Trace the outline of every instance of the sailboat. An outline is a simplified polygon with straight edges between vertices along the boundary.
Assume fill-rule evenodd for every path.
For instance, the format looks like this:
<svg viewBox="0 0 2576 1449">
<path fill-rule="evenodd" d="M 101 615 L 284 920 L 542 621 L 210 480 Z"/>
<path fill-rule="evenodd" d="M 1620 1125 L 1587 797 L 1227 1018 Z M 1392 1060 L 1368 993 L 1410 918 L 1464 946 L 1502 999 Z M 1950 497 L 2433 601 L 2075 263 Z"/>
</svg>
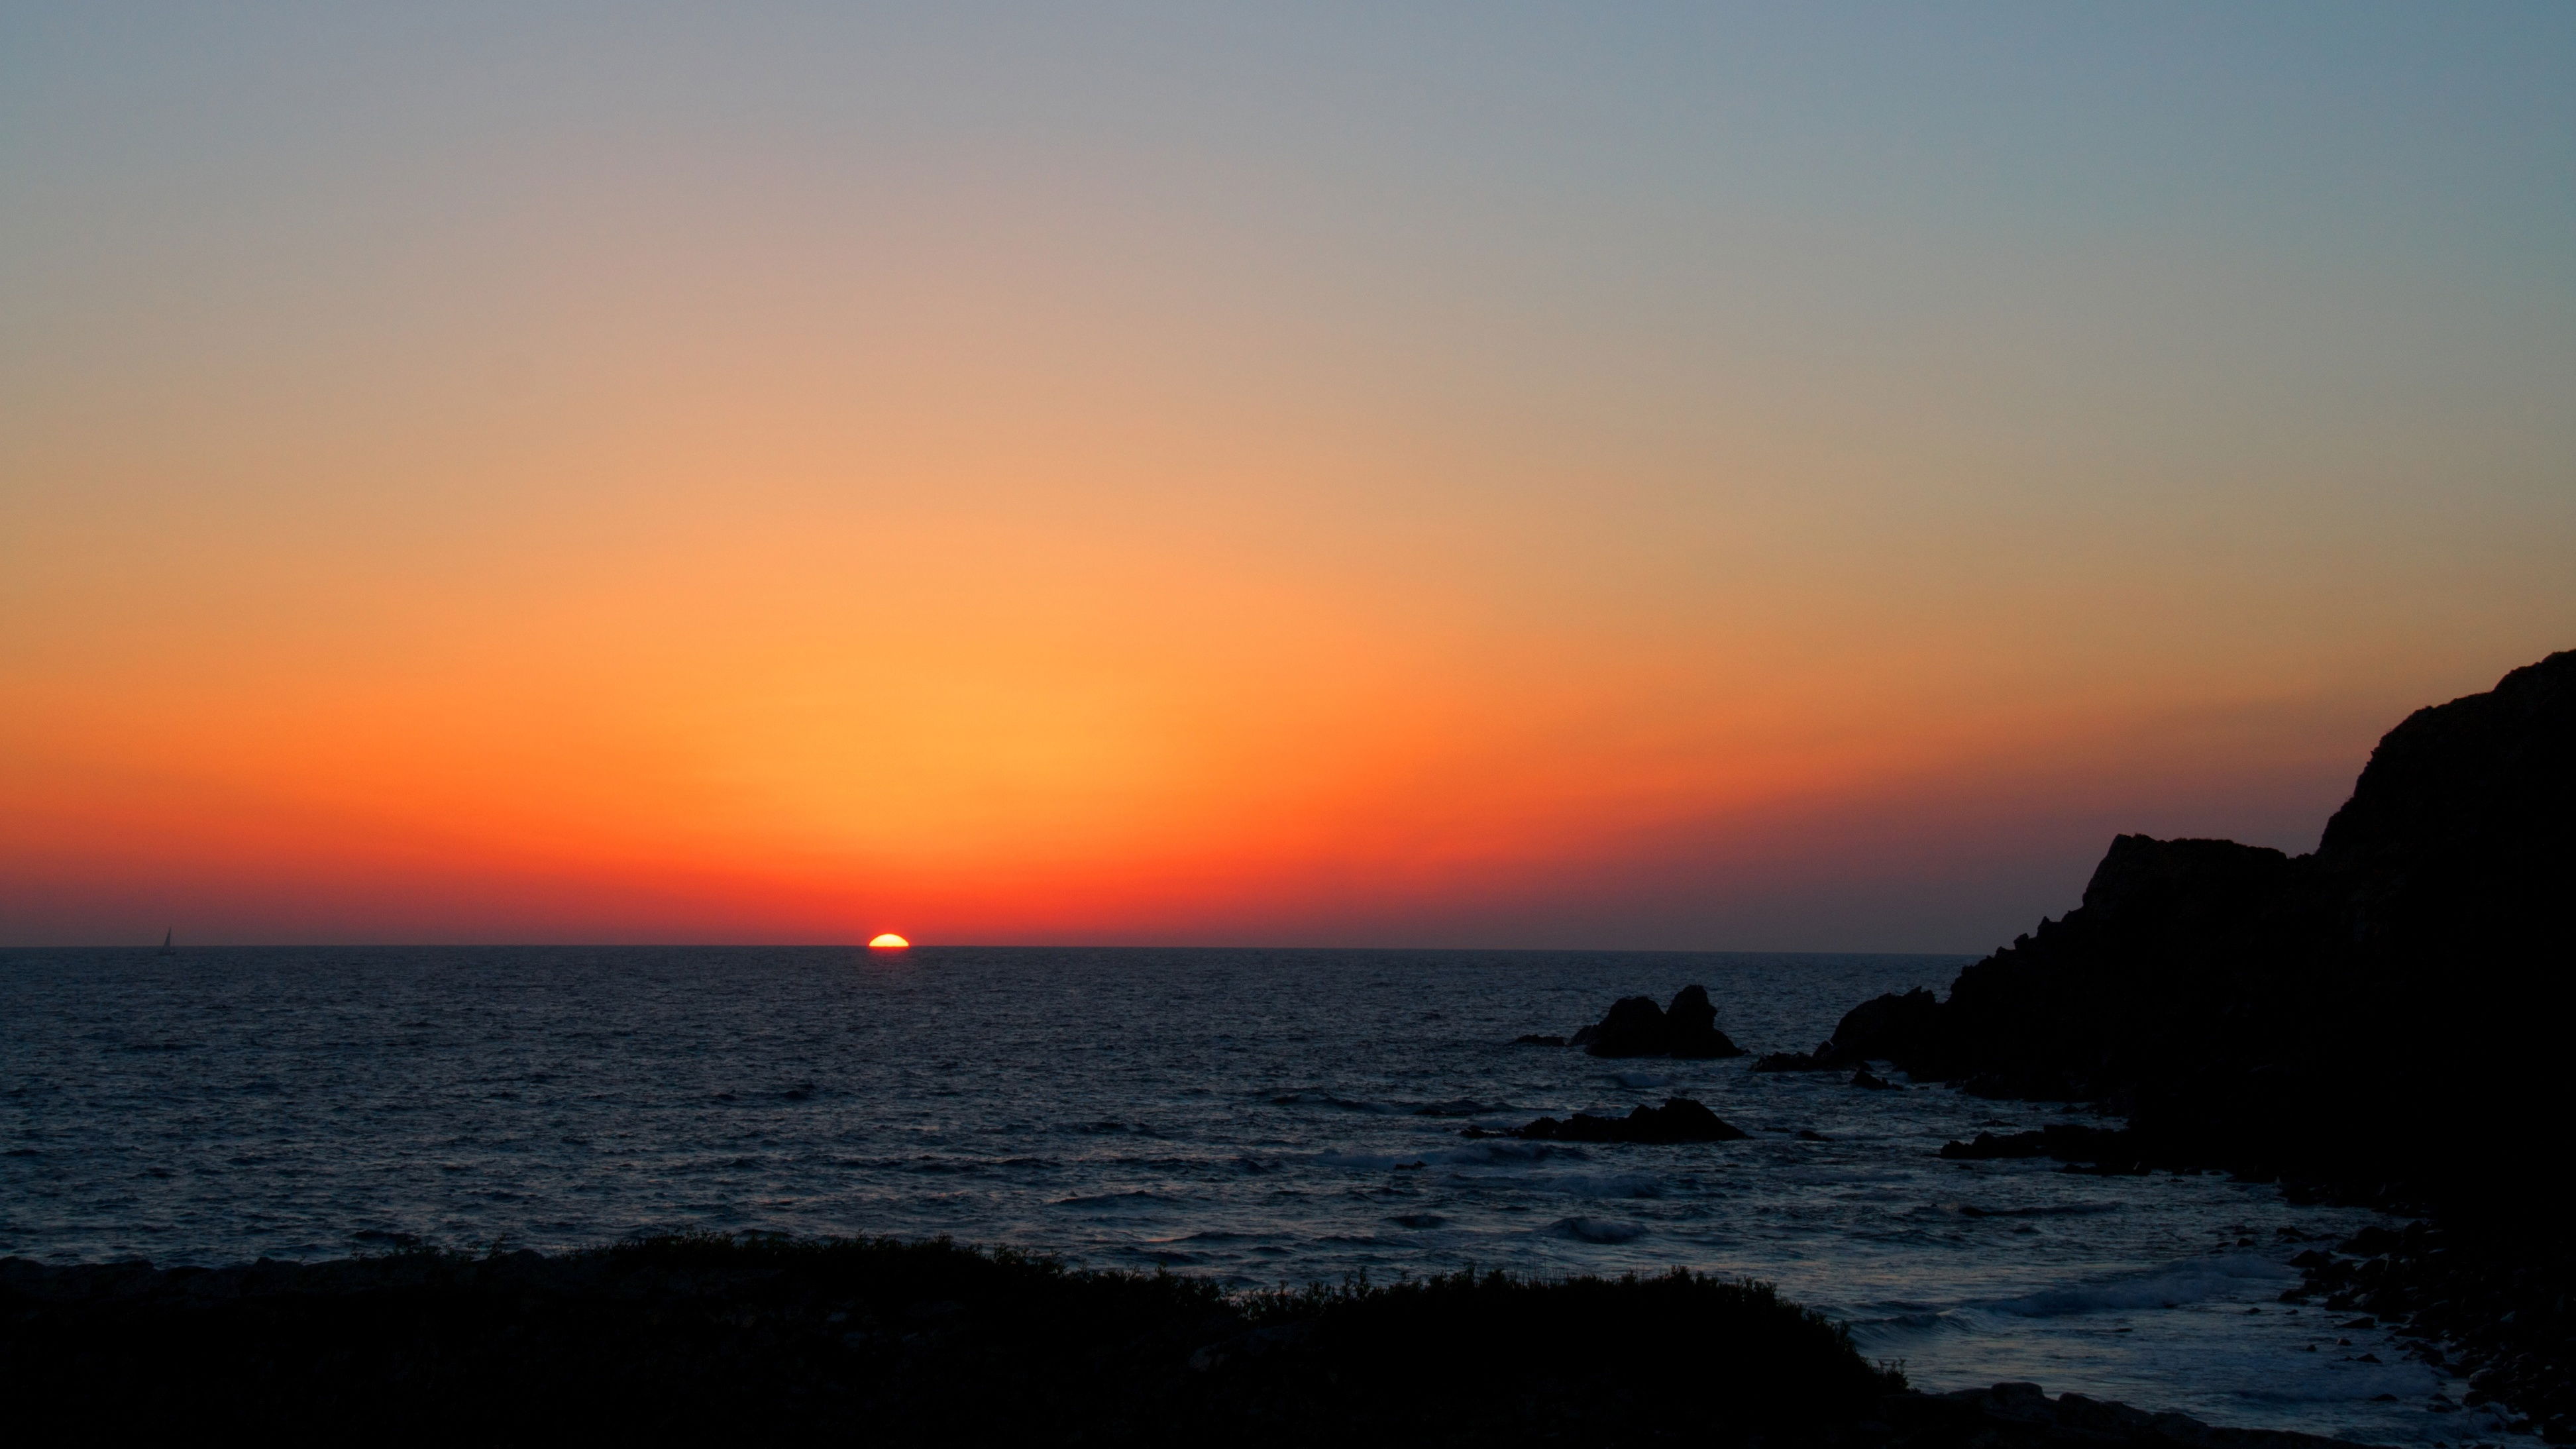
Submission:
<svg viewBox="0 0 2576 1449">
<path fill-rule="evenodd" d="M 173 939 L 174 931 L 169 929 L 165 929 L 165 938 L 158 951 L 159 956 L 174 956 L 176 953 Z"/>
</svg>

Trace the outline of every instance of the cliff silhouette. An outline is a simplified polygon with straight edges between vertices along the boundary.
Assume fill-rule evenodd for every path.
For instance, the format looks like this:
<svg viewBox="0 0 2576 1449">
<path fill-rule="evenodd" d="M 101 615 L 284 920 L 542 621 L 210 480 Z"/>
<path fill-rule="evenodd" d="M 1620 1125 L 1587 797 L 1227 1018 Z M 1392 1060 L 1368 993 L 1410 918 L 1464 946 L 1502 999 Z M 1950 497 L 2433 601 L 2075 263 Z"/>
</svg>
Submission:
<svg viewBox="0 0 2576 1449">
<path fill-rule="evenodd" d="M 2576 1442 L 2576 1250 L 2569 1246 L 2559 1161 L 2576 1089 L 2562 1058 L 2572 1002 L 2568 907 L 2576 897 L 2576 651 L 2509 672 L 2493 690 L 2417 711 L 2383 737 L 2313 853 L 2298 857 L 2224 840 L 2117 837 L 2073 909 L 1960 972 L 1944 1000 L 1922 990 L 1857 1006 L 1816 1055 L 1774 1058 L 1780 1070 L 1887 1059 L 1916 1077 L 1991 1096 L 2094 1102 L 2129 1119 L 2125 1131 L 2067 1127 L 1949 1146 L 1944 1157 L 2054 1157 L 2104 1170 L 2209 1168 L 2428 1216 L 2404 1235 L 2363 1236 L 2303 1265 L 2328 1305 L 2402 1317 L 2454 1344 L 2485 1394 L 2521 1405 L 2551 1442 Z"/>
<path fill-rule="evenodd" d="M 2492 691 L 2419 710 L 2384 736 L 2314 853 L 2296 857 L 2227 840 L 2115 838 L 2077 907 L 1962 971 L 1942 1001 L 1924 991 L 1867 1002 L 1844 1018 L 1829 1049 L 1845 1058 L 1888 1059 L 1915 1076 L 1994 1096 L 2095 1101 L 2131 1117 L 2131 1147 L 2140 1160 L 2222 1166 L 2259 1176 L 2289 1175 L 2339 1192 L 2487 1216 L 2540 1208 L 2518 1192 L 2554 1167 L 2534 1152 L 2528 1126 L 2576 1104 L 2557 1054 L 2570 1002 L 2567 906 L 2576 877 L 2576 651 L 2510 672 Z"/>
</svg>

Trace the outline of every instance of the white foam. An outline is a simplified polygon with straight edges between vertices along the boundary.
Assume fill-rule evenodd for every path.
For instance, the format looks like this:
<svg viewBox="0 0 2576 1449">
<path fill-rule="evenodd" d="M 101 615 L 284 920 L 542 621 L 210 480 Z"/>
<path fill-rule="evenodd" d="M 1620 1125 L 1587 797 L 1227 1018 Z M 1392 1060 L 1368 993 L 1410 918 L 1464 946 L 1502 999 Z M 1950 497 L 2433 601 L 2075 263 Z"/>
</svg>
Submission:
<svg viewBox="0 0 2576 1449">
<path fill-rule="evenodd" d="M 1651 1232 L 1647 1225 L 1623 1220 L 1577 1216 L 1560 1219 L 1550 1225 L 1545 1231 L 1579 1241 L 1598 1244 L 1616 1244 L 1630 1242 Z"/>
<path fill-rule="evenodd" d="M 2097 1283 L 2050 1289 L 1985 1305 L 1994 1311 L 2029 1318 L 2047 1318 L 2098 1312 L 2166 1308 L 2210 1299 L 2239 1297 L 2258 1287 L 2299 1279 L 2298 1271 L 2253 1254 L 2230 1254 L 2172 1264 L 2148 1272 Z"/>
</svg>

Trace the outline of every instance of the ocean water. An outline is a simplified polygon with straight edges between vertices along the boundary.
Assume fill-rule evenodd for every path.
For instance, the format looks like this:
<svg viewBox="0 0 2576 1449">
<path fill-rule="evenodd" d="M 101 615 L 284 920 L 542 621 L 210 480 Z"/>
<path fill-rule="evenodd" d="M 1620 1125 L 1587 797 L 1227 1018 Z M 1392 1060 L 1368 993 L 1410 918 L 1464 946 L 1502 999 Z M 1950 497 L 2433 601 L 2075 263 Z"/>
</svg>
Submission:
<svg viewBox="0 0 2576 1449">
<path fill-rule="evenodd" d="M 2447 1409 L 2466 1387 L 2407 1357 L 2387 1335 L 2278 1303 L 2294 1252 L 2379 1219 L 2214 1176 L 2094 1177 L 2031 1162 L 1948 1163 L 1933 1155 L 1944 1140 L 2062 1120 L 2059 1108 L 1978 1100 L 1944 1088 L 1860 1090 L 1839 1074 L 1753 1075 L 1749 1061 L 1609 1061 L 1510 1042 L 1524 1031 L 1569 1034 L 1619 996 L 1706 985 L 1726 1031 L 1755 1052 L 1812 1047 L 1851 1004 L 1885 990 L 1947 983 L 1961 958 L 1741 954 L 920 948 L 898 954 L 836 948 L 354 948 L 0 952 L 0 1252 L 54 1261 L 316 1259 L 408 1242 L 564 1249 L 679 1228 L 921 1236 L 1021 1245 L 1103 1268 L 1167 1268 L 1243 1286 L 1491 1267 L 1546 1273 L 1692 1268 L 1761 1278 L 1851 1324 L 1862 1347 L 1932 1390 L 2018 1379 L 2224 1422 L 2428 1445 L 2497 1440 L 2491 1414 Z M 1459 1131 L 1578 1110 L 1613 1111 L 1687 1094 L 1753 1134 L 1749 1141 L 1685 1146 L 1580 1146 L 1465 1139 Z"/>
</svg>

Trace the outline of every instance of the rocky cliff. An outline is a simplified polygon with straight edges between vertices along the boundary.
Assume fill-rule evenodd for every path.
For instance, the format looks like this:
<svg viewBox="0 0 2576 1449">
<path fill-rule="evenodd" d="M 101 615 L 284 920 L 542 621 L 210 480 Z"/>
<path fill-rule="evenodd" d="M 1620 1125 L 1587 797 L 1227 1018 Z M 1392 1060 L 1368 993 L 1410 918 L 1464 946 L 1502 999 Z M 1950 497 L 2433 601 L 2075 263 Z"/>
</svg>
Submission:
<svg viewBox="0 0 2576 1449">
<path fill-rule="evenodd" d="M 2147 1160 L 2193 1161 L 2490 1218 L 2541 1208 L 2530 1190 L 2556 1174 L 2531 1124 L 2563 1121 L 2576 1096 L 2556 1056 L 2572 996 L 2565 916 L 2576 891 L 2576 651 L 2511 672 L 2490 692 L 2419 710 L 2384 737 L 2314 854 L 2297 857 L 2223 840 L 2116 838 L 2074 909 L 1961 972 L 1944 999 L 1886 997 L 1852 1011 L 1831 1046 L 1985 1094 L 2097 1101 L 2131 1115 L 2137 1149 Z"/>
</svg>

